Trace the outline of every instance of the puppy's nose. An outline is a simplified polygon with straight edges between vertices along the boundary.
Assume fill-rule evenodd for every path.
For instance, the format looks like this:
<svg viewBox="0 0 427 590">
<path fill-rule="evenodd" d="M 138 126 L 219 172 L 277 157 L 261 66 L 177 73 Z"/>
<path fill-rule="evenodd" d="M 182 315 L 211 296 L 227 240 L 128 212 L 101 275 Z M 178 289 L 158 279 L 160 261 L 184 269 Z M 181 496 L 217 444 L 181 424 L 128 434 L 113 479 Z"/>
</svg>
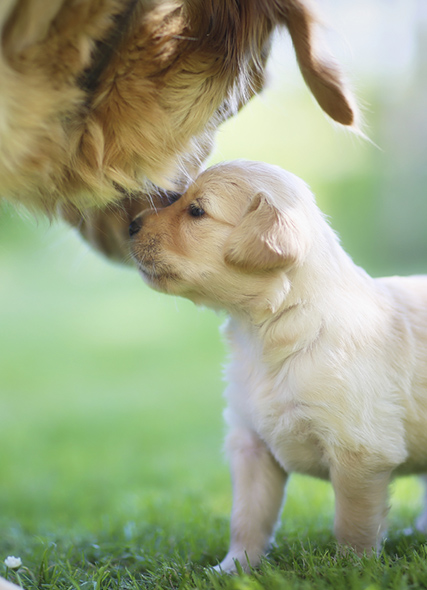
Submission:
<svg viewBox="0 0 427 590">
<path fill-rule="evenodd" d="M 129 226 L 129 236 L 132 237 L 134 236 L 141 230 L 142 226 L 142 216 L 139 216 L 132 221 Z"/>
</svg>

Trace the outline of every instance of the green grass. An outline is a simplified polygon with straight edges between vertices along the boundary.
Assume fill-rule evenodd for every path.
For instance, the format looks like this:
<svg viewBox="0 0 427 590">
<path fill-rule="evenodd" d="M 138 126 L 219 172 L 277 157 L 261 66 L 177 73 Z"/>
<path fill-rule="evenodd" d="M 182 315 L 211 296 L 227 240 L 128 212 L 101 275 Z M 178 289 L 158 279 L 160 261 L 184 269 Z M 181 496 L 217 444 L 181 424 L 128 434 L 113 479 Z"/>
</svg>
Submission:
<svg viewBox="0 0 427 590">
<path fill-rule="evenodd" d="M 222 365 L 226 355 L 217 330 L 224 318 L 195 308 L 191 303 L 150 292 L 134 272 L 110 264 L 93 254 L 62 226 L 22 220 L 9 208 L 0 213 L 0 573 L 32 590 L 201 589 L 258 590 L 345 588 L 360 590 L 420 588 L 427 586 L 426 545 L 423 535 L 404 535 L 401 530 L 411 524 L 421 506 L 421 489 L 416 479 L 402 479 L 394 485 L 389 535 L 379 559 L 338 555 L 332 533 L 333 497 L 330 485 L 300 476 L 291 478 L 282 524 L 272 554 L 253 575 L 217 576 L 206 569 L 224 556 L 227 546 L 231 492 L 227 465 L 222 452 Z M 399 230 L 400 241 L 390 246 L 393 227 L 384 225 L 386 207 L 380 193 L 385 169 L 382 155 L 374 147 L 333 130 L 307 98 L 306 90 L 294 96 L 274 95 L 269 104 L 255 102 L 221 132 L 216 159 L 240 157 L 269 160 L 302 175 L 315 188 L 320 206 L 328 213 L 355 261 L 374 273 L 424 271 L 426 242 L 416 242 L 410 226 Z M 2 569 L 2 560 L 9 554 L 20 556 L 24 563 L 18 574 Z M 407 245 L 418 244 L 409 255 L 399 257 Z M 247 128 L 260 140 L 244 139 Z M 287 129 L 287 137 L 278 134 L 278 129 Z"/>
</svg>

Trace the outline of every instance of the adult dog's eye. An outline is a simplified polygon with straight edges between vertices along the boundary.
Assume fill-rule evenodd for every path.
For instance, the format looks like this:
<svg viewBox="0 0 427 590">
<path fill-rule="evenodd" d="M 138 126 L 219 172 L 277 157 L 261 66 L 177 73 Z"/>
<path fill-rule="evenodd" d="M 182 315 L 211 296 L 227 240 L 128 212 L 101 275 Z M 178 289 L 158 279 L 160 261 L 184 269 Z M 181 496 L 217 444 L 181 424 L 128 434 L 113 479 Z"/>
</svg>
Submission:
<svg viewBox="0 0 427 590">
<path fill-rule="evenodd" d="M 205 214 L 205 210 L 196 204 L 195 203 L 191 203 L 189 207 L 189 212 L 191 216 L 196 217 L 200 217 L 204 215 Z"/>
</svg>

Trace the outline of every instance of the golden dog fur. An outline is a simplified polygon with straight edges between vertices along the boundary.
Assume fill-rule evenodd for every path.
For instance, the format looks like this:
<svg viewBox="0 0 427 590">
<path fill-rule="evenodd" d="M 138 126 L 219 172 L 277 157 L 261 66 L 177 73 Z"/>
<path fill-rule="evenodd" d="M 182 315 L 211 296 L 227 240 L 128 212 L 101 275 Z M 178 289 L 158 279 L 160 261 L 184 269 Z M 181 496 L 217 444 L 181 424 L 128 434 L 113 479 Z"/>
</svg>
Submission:
<svg viewBox="0 0 427 590">
<path fill-rule="evenodd" d="M 195 302 L 227 310 L 231 317 L 225 329 L 231 349 L 226 417 L 229 428 L 227 447 L 230 457 L 233 487 L 230 549 L 219 569 L 233 572 L 236 558 L 247 569 L 247 559 L 255 566 L 268 547 L 282 504 L 288 474 L 298 472 L 331 480 L 335 494 L 335 533 L 340 543 L 352 546 L 359 554 L 379 547 L 388 505 L 387 488 L 394 474 L 427 473 L 427 276 L 372 278 L 352 262 L 316 205 L 313 196 L 302 180 L 279 168 L 249 161 L 220 164 L 204 172 L 178 201 L 163 210 L 143 212 L 131 225 L 133 255 L 145 280 L 156 289 L 189 298 Z M 418 521 L 418 528 L 427 531 L 427 510 Z"/>
<path fill-rule="evenodd" d="M 281 27 L 288 28 L 304 79 L 322 108 L 335 120 L 344 125 L 354 126 L 356 113 L 352 99 L 333 61 L 319 53 L 315 41 L 317 20 L 307 0 L 97 0 L 3 0 L 0 5 L 0 191 L 2 197 L 54 216 L 59 204 L 63 215 L 96 245 L 108 253 L 120 252 L 128 223 L 148 193 L 156 194 L 153 185 L 181 191 L 199 172 L 212 147 L 217 126 L 232 115 L 263 87 L 265 67 L 274 30 Z"/>
</svg>

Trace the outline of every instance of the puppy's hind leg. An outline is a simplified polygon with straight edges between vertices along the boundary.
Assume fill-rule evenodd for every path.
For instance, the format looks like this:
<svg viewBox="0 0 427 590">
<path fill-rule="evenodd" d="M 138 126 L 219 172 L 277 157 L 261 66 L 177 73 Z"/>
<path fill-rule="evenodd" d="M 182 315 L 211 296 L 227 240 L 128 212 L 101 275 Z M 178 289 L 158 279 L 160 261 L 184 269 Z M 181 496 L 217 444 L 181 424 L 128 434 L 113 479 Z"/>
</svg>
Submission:
<svg viewBox="0 0 427 590">
<path fill-rule="evenodd" d="M 374 473 L 370 470 L 359 465 L 351 467 L 347 466 L 339 466 L 331 470 L 331 479 L 335 494 L 335 533 L 339 543 L 352 547 L 357 554 L 361 555 L 365 552 L 378 551 L 385 525 L 385 521 L 388 510 L 388 486 L 390 479 L 390 472 L 386 471 L 378 473 Z"/>
<path fill-rule="evenodd" d="M 261 557 L 267 550 L 273 534 L 275 525 L 278 519 L 284 495 L 284 491 L 287 475 L 274 458 L 263 441 L 253 432 L 245 428 L 238 427 L 232 429 L 227 438 L 227 447 L 230 459 L 233 490 L 233 503 L 231 519 L 231 534 L 230 547 L 226 556 L 216 570 L 230 573 L 236 571 L 235 559 L 239 562 L 244 570 L 249 570 L 248 561 L 252 567 L 258 565 Z"/>
</svg>

